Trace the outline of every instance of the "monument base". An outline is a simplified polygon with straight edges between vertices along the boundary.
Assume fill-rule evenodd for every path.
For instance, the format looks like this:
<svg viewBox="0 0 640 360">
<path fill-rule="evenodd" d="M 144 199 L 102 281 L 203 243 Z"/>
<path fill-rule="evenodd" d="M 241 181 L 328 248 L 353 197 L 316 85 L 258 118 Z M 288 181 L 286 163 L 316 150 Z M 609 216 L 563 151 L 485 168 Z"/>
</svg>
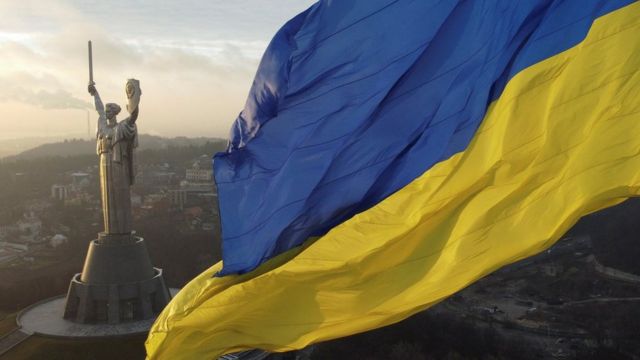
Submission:
<svg viewBox="0 0 640 360">
<path fill-rule="evenodd" d="M 150 319 L 154 318 L 168 303 L 171 296 L 162 276 L 162 270 L 152 267 L 143 238 L 127 234 L 102 234 L 91 242 L 82 273 L 77 274 L 72 278 L 67 295 L 63 318 L 78 323 L 104 323 L 113 324 Z"/>
<path fill-rule="evenodd" d="M 79 323 L 65 319 L 61 315 L 65 309 L 65 295 L 52 298 L 47 299 L 30 306 L 19 313 L 16 320 L 17 324 L 21 331 L 29 335 L 34 335 L 46 337 L 73 340 L 108 338 L 119 337 L 142 336 L 146 336 L 156 317 L 156 315 L 150 319 L 124 322 L 116 324 L 100 323 Z M 171 288 L 170 291 L 172 295 L 176 294 L 179 290 Z"/>
</svg>

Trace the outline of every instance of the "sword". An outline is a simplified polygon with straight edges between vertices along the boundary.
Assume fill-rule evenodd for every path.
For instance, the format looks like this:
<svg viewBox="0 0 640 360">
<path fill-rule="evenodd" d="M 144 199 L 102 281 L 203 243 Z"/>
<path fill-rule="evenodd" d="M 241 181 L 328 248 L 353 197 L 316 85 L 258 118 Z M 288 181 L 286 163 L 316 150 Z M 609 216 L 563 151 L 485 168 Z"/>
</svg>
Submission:
<svg viewBox="0 0 640 360">
<path fill-rule="evenodd" d="M 92 44 L 90 40 L 88 42 L 88 51 L 89 71 L 89 84 L 91 85 L 95 85 L 95 83 L 93 80 L 93 72 L 92 53 Z"/>
</svg>

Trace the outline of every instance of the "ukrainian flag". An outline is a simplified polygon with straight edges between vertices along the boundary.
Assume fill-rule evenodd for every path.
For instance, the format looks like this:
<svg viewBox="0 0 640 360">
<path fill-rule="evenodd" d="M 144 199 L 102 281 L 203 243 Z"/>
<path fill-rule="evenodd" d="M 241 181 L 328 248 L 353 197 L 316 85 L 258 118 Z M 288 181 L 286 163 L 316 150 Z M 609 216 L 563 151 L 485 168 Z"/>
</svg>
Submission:
<svg viewBox="0 0 640 360">
<path fill-rule="evenodd" d="M 616 204 L 640 193 L 640 3 L 626 0 L 488 0 L 484 1 L 378 0 L 322 0 L 287 23 L 275 36 L 262 60 L 245 107 L 233 126 L 228 151 L 215 157 L 214 170 L 219 193 L 223 238 L 223 261 L 193 280 L 174 298 L 154 324 L 146 344 L 150 359 L 212 358 L 223 353 L 252 348 L 285 351 L 395 323 L 438 302 L 498 268 L 548 248 L 583 215 Z"/>
</svg>

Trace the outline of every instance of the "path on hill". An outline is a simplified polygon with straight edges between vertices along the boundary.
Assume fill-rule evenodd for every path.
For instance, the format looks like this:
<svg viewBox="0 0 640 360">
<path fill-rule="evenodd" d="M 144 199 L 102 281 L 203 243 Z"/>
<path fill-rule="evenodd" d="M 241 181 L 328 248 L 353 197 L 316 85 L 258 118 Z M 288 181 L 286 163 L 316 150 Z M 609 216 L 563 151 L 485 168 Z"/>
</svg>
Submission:
<svg viewBox="0 0 640 360">
<path fill-rule="evenodd" d="M 608 297 L 606 298 L 596 298 L 581 300 L 572 301 L 566 302 L 560 305 L 561 307 L 565 306 L 585 304 L 590 303 L 596 303 L 619 302 L 631 302 L 640 301 L 640 297 Z"/>
<path fill-rule="evenodd" d="M 0 338 L 0 356 L 1 356 L 31 336 L 24 332 L 19 329 L 14 329 L 14 330 Z"/>
<path fill-rule="evenodd" d="M 261 360 L 266 358 L 270 354 L 260 350 L 250 350 L 246 351 L 240 352 L 224 355 L 217 360 Z"/>
</svg>

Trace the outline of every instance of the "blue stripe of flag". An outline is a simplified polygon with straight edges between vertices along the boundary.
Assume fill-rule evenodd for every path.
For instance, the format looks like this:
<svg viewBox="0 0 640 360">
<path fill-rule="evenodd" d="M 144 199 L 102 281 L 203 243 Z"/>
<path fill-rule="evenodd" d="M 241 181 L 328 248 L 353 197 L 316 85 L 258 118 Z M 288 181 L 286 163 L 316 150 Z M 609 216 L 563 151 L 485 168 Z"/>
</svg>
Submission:
<svg viewBox="0 0 640 360">
<path fill-rule="evenodd" d="M 319 2 L 289 22 L 276 34 L 262 60 L 246 105 L 233 126 L 228 152 L 215 155 L 214 169 L 219 195 L 223 242 L 223 268 L 221 275 L 250 271 L 266 260 L 302 243 L 307 237 L 320 235 L 354 215 L 369 208 L 404 186 L 436 164 L 465 149 L 479 126 L 491 101 L 498 98 L 508 80 L 521 70 L 571 47 L 583 39 L 595 18 L 632 2 L 620 0 L 536 0 L 437 1 L 415 0 L 343 0 Z"/>
</svg>

